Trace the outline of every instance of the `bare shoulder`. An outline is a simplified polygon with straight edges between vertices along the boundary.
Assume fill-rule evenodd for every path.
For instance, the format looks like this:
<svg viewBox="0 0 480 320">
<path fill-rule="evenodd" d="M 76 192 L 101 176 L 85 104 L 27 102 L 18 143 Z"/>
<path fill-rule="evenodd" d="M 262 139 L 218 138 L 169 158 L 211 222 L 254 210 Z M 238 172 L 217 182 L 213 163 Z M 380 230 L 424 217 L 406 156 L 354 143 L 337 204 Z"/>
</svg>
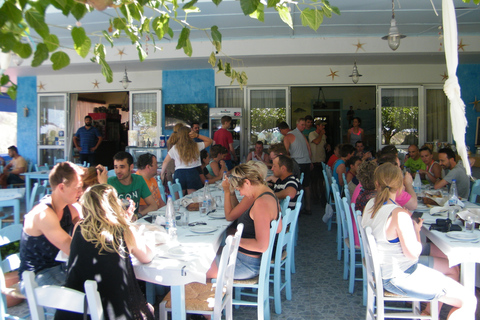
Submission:
<svg viewBox="0 0 480 320">
<path fill-rule="evenodd" d="M 59 221 L 55 212 L 51 208 L 44 204 L 39 204 L 32 209 L 29 213 L 25 215 L 24 220 L 24 228 L 27 233 L 32 236 L 38 236 L 43 234 L 42 229 L 53 224 L 59 224 Z"/>
</svg>

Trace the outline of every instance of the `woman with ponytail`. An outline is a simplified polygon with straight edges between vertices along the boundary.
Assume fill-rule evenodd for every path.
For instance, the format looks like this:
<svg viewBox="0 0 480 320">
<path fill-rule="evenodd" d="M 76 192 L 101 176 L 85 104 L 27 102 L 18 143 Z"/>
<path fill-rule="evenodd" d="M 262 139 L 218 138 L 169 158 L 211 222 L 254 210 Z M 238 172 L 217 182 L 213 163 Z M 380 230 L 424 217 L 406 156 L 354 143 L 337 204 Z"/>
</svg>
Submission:
<svg viewBox="0 0 480 320">
<path fill-rule="evenodd" d="M 397 205 L 395 201 L 397 192 L 403 185 L 403 176 L 400 168 L 390 163 L 385 163 L 375 170 L 375 182 L 377 193 L 376 197 L 368 202 L 362 218 L 362 227 L 371 227 L 377 244 L 383 281 L 384 289 L 393 293 L 429 300 L 437 298 L 442 302 L 453 306 L 447 319 L 464 319 L 475 313 L 476 305 L 476 297 L 467 290 L 460 284 L 438 271 L 418 263 L 419 256 L 422 250 L 422 244 L 420 238 L 420 232 L 423 220 L 416 221 L 412 219 L 409 211 Z"/>
</svg>

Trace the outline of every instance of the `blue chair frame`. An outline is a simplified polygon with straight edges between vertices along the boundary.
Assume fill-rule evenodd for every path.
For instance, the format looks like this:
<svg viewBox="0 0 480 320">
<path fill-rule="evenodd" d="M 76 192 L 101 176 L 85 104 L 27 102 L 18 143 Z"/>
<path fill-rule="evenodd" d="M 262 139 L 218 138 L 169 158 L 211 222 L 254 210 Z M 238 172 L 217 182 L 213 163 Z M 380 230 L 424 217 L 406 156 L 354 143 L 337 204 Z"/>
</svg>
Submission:
<svg viewBox="0 0 480 320">
<path fill-rule="evenodd" d="M 168 181 L 168 183 L 169 191 L 173 201 L 176 201 L 177 199 L 182 199 L 184 195 L 183 192 L 182 187 L 179 181 L 179 179 L 175 179 L 175 183 L 173 183 L 170 181 Z M 177 197 L 174 193 L 178 192 L 178 198 Z"/>
</svg>

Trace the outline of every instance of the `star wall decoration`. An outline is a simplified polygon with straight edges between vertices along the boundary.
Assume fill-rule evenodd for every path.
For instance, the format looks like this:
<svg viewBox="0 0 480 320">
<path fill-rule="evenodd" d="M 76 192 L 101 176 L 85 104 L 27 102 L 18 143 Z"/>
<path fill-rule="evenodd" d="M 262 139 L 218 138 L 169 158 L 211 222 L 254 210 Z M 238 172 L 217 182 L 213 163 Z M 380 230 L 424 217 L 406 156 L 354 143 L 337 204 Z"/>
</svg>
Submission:
<svg viewBox="0 0 480 320">
<path fill-rule="evenodd" d="M 332 82 L 333 81 L 335 77 L 339 77 L 337 73 L 339 72 L 337 71 L 332 71 L 331 67 L 330 69 L 329 67 L 330 71 L 330 74 L 327 75 L 327 77 L 331 77 L 332 78 Z"/>
<path fill-rule="evenodd" d="M 443 75 L 439 75 L 442 77 L 442 81 L 445 81 L 449 78 L 447 72 L 443 72 L 445 73 Z"/>
<path fill-rule="evenodd" d="M 360 43 L 359 39 L 357 43 L 358 44 L 353 44 L 353 46 L 356 46 L 356 54 L 360 48 L 361 49 L 364 51 L 366 50 L 363 48 L 363 45 L 365 45 L 365 43 Z"/>
<path fill-rule="evenodd" d="M 458 45 L 458 51 L 460 50 L 465 51 L 464 48 L 466 46 L 468 46 L 468 44 L 463 44 L 463 39 L 461 39 L 459 44 Z"/>
<path fill-rule="evenodd" d="M 118 51 L 117 55 L 120 55 L 120 58 L 124 57 L 123 56 L 123 55 L 127 55 L 125 52 L 125 48 L 124 48 L 121 50 L 117 48 Z"/>
<path fill-rule="evenodd" d="M 93 89 L 98 88 L 99 88 L 99 84 L 100 84 L 96 79 L 95 82 L 92 82 L 93 86 L 94 85 Z"/>
<path fill-rule="evenodd" d="M 38 86 L 37 84 L 37 91 L 44 90 L 45 90 L 45 84 L 44 84 L 41 82 L 40 81 Z"/>
<path fill-rule="evenodd" d="M 480 105 L 480 100 L 477 100 L 477 98 L 475 95 L 475 101 L 469 103 L 469 104 L 473 104 L 473 109 L 479 111 L 480 111 L 479 109 Z"/>
</svg>

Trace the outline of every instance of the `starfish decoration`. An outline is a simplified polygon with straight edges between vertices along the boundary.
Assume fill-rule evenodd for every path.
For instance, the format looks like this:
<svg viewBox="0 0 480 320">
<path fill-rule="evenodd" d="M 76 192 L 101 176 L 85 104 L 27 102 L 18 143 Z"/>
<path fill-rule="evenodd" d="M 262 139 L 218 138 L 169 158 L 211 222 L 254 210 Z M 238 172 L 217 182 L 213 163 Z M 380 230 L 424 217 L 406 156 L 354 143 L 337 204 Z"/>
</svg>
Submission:
<svg viewBox="0 0 480 320">
<path fill-rule="evenodd" d="M 458 50 L 466 51 L 464 49 L 465 46 L 468 46 L 468 44 L 463 44 L 463 39 L 461 39 L 459 44 L 458 45 Z"/>
<path fill-rule="evenodd" d="M 354 44 L 352 45 L 357 47 L 356 52 L 357 53 L 359 49 L 362 49 L 364 52 L 365 50 L 363 47 L 364 44 L 365 46 L 365 43 L 360 43 L 359 39 L 357 43 L 358 44 Z"/>
<path fill-rule="evenodd" d="M 338 71 L 332 71 L 331 67 L 330 69 L 329 67 L 330 71 L 330 72 L 331 73 L 326 76 L 332 77 L 332 81 L 335 79 L 333 78 L 337 76 L 338 78 Z"/>
<path fill-rule="evenodd" d="M 443 75 L 439 75 L 442 77 L 442 81 L 444 81 L 448 79 L 449 78 L 446 72 L 445 71 Z"/>
<path fill-rule="evenodd" d="M 91 83 L 95 86 L 92 88 L 96 89 L 94 88 L 99 88 L 99 84 L 101 84 L 96 80 L 94 80 L 96 81 Z"/>
<path fill-rule="evenodd" d="M 117 55 L 121 55 L 120 56 L 122 59 L 123 55 L 126 55 L 125 50 L 125 48 L 124 48 L 121 50 L 117 48 L 118 52 Z"/>
<path fill-rule="evenodd" d="M 473 104 L 473 108 L 475 111 L 475 108 L 478 112 L 478 108 L 480 104 L 480 100 L 477 100 L 477 98 L 475 95 L 475 101 L 469 103 L 469 104 Z"/>
<path fill-rule="evenodd" d="M 41 82 L 40 81 L 38 86 L 37 84 L 37 87 L 38 91 L 43 90 L 45 90 L 45 84 L 44 84 Z"/>
</svg>

